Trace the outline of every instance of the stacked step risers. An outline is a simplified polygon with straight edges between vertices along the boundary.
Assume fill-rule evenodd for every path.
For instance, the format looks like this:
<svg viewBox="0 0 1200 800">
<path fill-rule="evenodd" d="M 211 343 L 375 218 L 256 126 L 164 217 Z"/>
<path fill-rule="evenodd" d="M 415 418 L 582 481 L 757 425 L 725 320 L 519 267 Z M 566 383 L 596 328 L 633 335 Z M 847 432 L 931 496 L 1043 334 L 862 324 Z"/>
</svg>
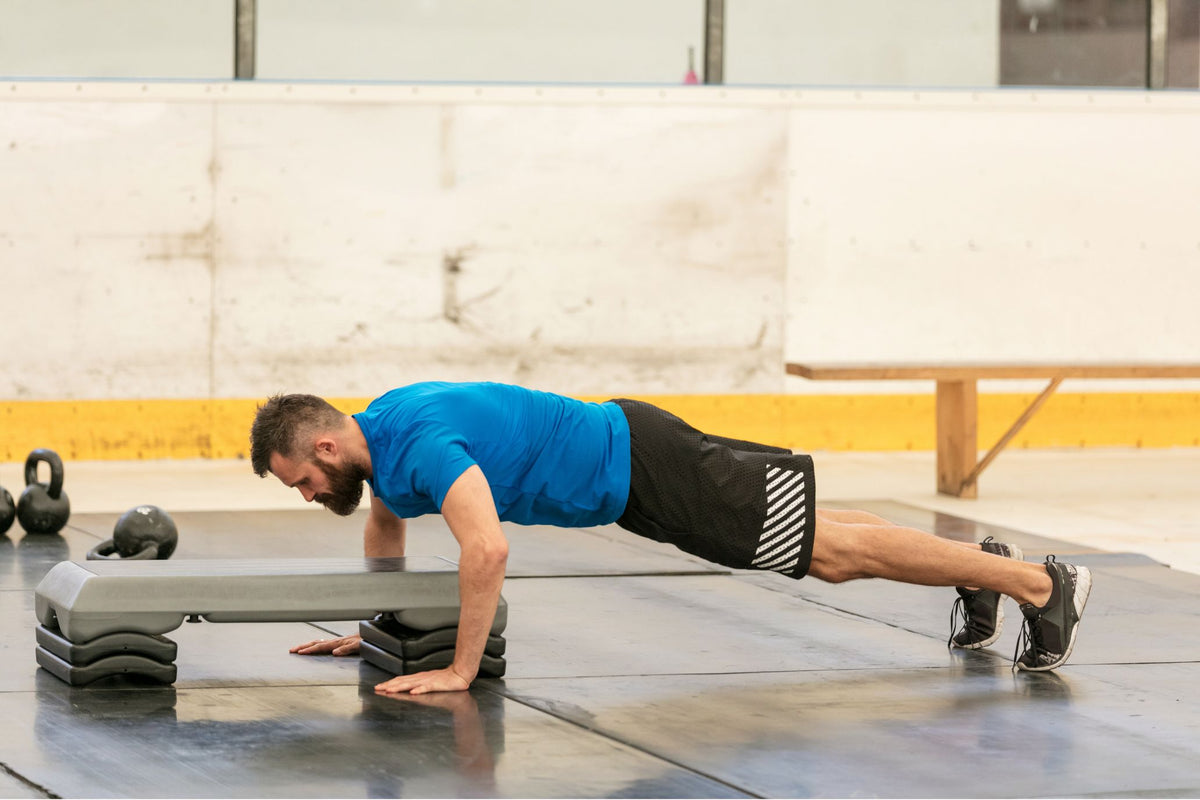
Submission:
<svg viewBox="0 0 1200 800">
<path fill-rule="evenodd" d="M 369 621 L 359 622 L 359 633 L 362 638 L 360 653 L 364 660 L 381 669 L 396 675 L 409 674 L 448 667 L 454 659 L 457 634 L 457 626 L 441 627 L 425 630 L 402 624 L 391 613 L 384 613 Z M 507 642 L 501 635 L 504 625 L 500 614 L 488 638 L 479 668 L 479 677 L 502 677 L 507 669 L 504 657 Z"/>
</svg>

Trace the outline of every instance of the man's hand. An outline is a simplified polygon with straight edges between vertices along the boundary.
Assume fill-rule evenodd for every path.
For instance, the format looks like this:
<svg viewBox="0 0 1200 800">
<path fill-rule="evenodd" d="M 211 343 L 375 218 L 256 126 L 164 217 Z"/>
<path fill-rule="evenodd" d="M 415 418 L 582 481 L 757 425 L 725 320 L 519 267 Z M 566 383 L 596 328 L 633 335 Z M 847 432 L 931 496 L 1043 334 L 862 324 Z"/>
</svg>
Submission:
<svg viewBox="0 0 1200 800">
<path fill-rule="evenodd" d="M 291 648 L 288 652 L 305 655 L 330 654 L 336 656 L 350 656 L 358 653 L 361 637 L 357 635 L 352 635 L 339 638 L 314 640 Z"/>
<path fill-rule="evenodd" d="M 464 691 L 469 688 L 469 682 L 449 668 L 399 676 L 375 686 L 376 694 L 395 694 L 407 692 L 416 695 L 432 692 L 453 692 Z"/>
</svg>

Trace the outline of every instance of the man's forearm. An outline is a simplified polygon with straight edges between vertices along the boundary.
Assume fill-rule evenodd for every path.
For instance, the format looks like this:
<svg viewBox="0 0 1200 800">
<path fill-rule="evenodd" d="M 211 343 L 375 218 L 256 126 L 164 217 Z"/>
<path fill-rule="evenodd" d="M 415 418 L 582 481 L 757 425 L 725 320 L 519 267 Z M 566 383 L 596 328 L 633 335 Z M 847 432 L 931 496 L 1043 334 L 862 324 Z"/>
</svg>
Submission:
<svg viewBox="0 0 1200 800">
<path fill-rule="evenodd" d="M 460 599 L 461 605 L 455 656 L 451 669 L 469 683 L 476 677 L 496 613 L 505 573 L 506 549 L 473 548 L 462 553 L 459 568 Z"/>
<path fill-rule="evenodd" d="M 369 516 L 364 529 L 364 555 L 368 557 L 401 557 L 405 555 L 406 533 L 404 524 L 394 525 L 384 525 L 378 522 L 374 516 Z"/>
</svg>

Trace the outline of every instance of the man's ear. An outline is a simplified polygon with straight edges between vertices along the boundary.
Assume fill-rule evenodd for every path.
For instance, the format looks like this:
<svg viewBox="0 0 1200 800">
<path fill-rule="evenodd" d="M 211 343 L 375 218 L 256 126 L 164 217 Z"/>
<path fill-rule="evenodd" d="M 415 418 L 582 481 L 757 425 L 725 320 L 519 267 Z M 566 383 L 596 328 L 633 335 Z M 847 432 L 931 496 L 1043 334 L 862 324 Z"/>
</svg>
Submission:
<svg viewBox="0 0 1200 800">
<path fill-rule="evenodd" d="M 338 442 L 332 437 L 325 436 L 317 438 L 314 444 L 315 453 L 319 456 L 323 456 L 331 459 L 336 458 L 338 451 Z"/>
</svg>

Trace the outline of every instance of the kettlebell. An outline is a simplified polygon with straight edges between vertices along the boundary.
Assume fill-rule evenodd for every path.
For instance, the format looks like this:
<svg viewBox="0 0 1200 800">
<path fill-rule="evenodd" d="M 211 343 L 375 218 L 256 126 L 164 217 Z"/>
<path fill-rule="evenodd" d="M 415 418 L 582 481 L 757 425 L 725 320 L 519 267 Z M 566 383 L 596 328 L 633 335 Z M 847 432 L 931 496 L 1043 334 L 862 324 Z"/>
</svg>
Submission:
<svg viewBox="0 0 1200 800">
<path fill-rule="evenodd" d="M 16 513 L 22 527 L 30 534 L 55 534 L 67 524 L 70 513 L 69 499 L 62 488 L 63 480 L 63 462 L 56 452 L 38 447 L 30 453 L 25 463 L 25 479 L 27 485 L 18 502 Z M 49 464 L 51 476 L 49 484 L 39 483 L 37 479 L 38 465 L 42 462 Z"/>
<path fill-rule="evenodd" d="M 136 560 L 167 559 L 174 551 L 178 542 L 178 529 L 169 514 L 157 506 L 141 505 L 127 511 L 119 519 L 114 528 L 113 537 L 93 547 L 86 555 L 87 560 L 115 559 L 119 558 Z"/>
<path fill-rule="evenodd" d="M 0 486 L 0 535 L 4 535 L 11 527 L 16 518 L 16 509 L 14 501 L 8 490 Z"/>
</svg>

